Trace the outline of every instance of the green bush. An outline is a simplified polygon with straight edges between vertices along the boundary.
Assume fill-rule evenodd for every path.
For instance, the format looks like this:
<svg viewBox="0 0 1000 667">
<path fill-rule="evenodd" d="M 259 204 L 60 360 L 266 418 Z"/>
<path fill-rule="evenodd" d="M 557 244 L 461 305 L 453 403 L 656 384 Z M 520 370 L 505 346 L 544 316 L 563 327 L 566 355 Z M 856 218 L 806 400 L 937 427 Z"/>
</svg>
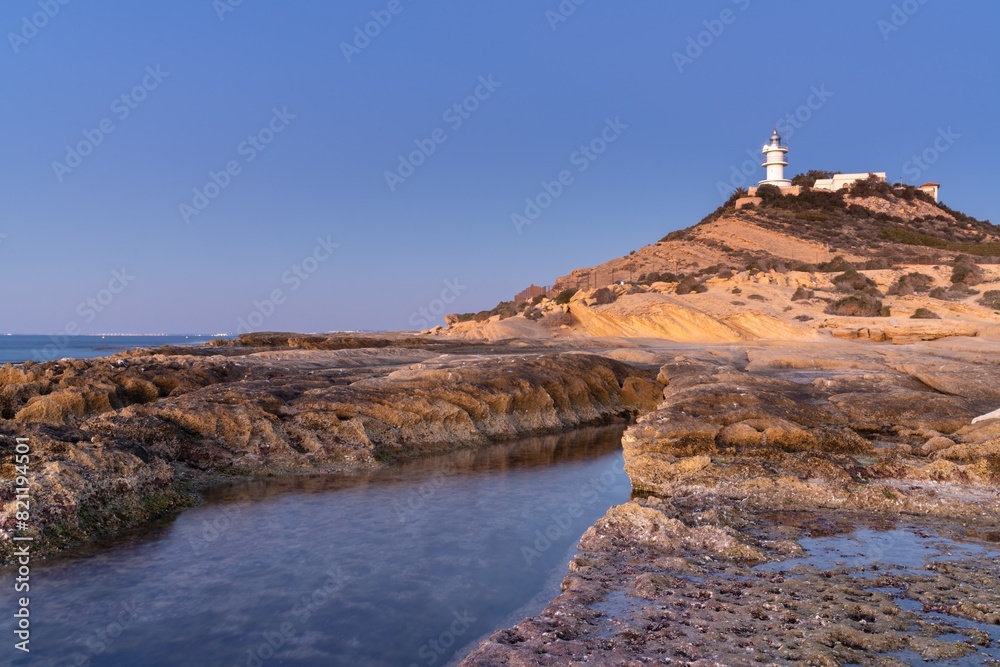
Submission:
<svg viewBox="0 0 1000 667">
<path fill-rule="evenodd" d="M 844 298 L 828 306 L 824 311 L 828 314 L 840 316 L 863 317 L 889 317 L 889 311 L 879 299 L 869 294 L 859 293 Z"/>
<path fill-rule="evenodd" d="M 961 284 L 953 284 L 950 288 L 938 287 L 930 291 L 929 296 L 935 299 L 947 301 L 958 301 L 977 294 L 980 292 L 971 289 Z"/>
<path fill-rule="evenodd" d="M 917 309 L 910 319 L 941 319 L 939 315 L 932 311 L 926 308 L 921 307 Z"/>
<path fill-rule="evenodd" d="M 853 270 L 854 266 L 842 256 L 838 255 L 828 262 L 820 264 L 817 268 L 821 272 L 827 273 L 832 272 Z"/>
<path fill-rule="evenodd" d="M 965 256 L 960 256 L 955 259 L 953 271 L 951 278 L 952 284 L 961 284 L 969 286 L 977 285 L 983 282 L 984 276 L 982 269 L 969 257 Z"/>
<path fill-rule="evenodd" d="M 748 190 L 745 188 L 739 187 L 741 188 L 736 188 L 724 204 L 723 207 L 726 208 L 735 208 L 735 204 L 738 199 L 748 196 Z"/>
<path fill-rule="evenodd" d="M 681 280 L 676 287 L 676 293 L 679 295 L 686 295 L 692 293 L 703 293 L 709 291 L 706 285 L 693 276 L 688 276 Z"/>
<path fill-rule="evenodd" d="M 660 273 L 654 272 L 646 273 L 640 275 L 637 281 L 640 284 L 650 285 L 656 282 L 678 282 L 682 277 L 669 272 Z"/>
<path fill-rule="evenodd" d="M 793 177 L 791 185 L 795 186 L 814 187 L 816 180 L 824 179 L 829 179 L 833 177 L 835 173 L 831 172 L 818 170 L 811 170 L 803 174 L 799 174 Z"/>
<path fill-rule="evenodd" d="M 766 184 L 758 187 L 756 192 L 756 196 L 762 199 L 765 205 L 769 203 L 784 198 L 779 187 L 770 184 Z"/>
<path fill-rule="evenodd" d="M 815 293 L 811 290 L 809 290 L 801 286 L 799 286 L 791 298 L 791 301 L 809 300 L 815 297 Z"/>
<path fill-rule="evenodd" d="M 933 288 L 934 280 L 931 276 L 917 272 L 911 272 L 899 278 L 895 284 L 889 290 L 888 294 L 898 296 L 907 296 L 916 293 L 924 293 L 928 292 Z"/>
<path fill-rule="evenodd" d="M 802 220 L 809 222 L 825 222 L 829 220 L 830 216 L 819 210 L 812 209 L 797 213 L 797 217 Z"/>
<path fill-rule="evenodd" d="M 492 317 L 498 315 L 503 319 L 512 317 L 518 313 L 513 301 L 506 301 L 499 304 L 491 310 L 487 311 L 481 311 L 475 314 L 473 319 L 478 322 L 483 322 L 488 320 Z"/>
<path fill-rule="evenodd" d="M 989 290 L 983 294 L 983 295 L 978 301 L 979 304 L 994 310 L 1000 311 L 1000 290 Z"/>
<path fill-rule="evenodd" d="M 849 196 L 856 198 L 863 197 L 874 197 L 887 198 L 893 194 L 893 189 L 891 185 L 873 174 L 871 173 L 867 179 L 857 181 L 849 187 Z"/>
<path fill-rule="evenodd" d="M 560 305 L 564 305 L 569 303 L 571 299 L 579 290 L 575 288 L 569 288 L 562 291 L 557 295 L 555 299 L 555 303 Z"/>
<path fill-rule="evenodd" d="M 928 234 L 911 230 L 898 228 L 889 228 L 881 231 L 882 236 L 888 240 L 907 245 L 920 246 L 965 253 L 982 257 L 993 257 L 1000 256 L 1000 243 L 995 242 L 972 243 L 951 241 Z"/>
<path fill-rule="evenodd" d="M 875 288 L 876 284 L 869 278 L 853 269 L 850 269 L 832 279 L 837 291 L 846 292 L 860 291 L 868 288 Z"/>
</svg>

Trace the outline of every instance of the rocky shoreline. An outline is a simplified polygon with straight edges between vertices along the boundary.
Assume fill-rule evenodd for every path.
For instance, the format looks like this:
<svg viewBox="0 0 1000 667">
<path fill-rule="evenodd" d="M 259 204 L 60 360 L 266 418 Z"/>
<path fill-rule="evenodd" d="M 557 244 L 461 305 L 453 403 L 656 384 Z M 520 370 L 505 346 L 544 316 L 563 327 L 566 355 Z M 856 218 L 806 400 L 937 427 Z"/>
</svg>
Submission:
<svg viewBox="0 0 1000 667">
<path fill-rule="evenodd" d="M 1000 386 L 996 382 L 1000 348 L 994 342 L 957 340 L 901 347 L 839 344 L 711 348 L 674 355 L 659 371 L 665 400 L 625 433 L 626 468 L 638 493 L 631 502 L 611 509 L 583 538 L 560 595 L 542 614 L 493 635 L 463 662 L 463 666 L 588 664 L 603 665 L 681 664 L 690 665 L 904 665 L 913 660 L 977 659 L 974 664 L 1000 664 L 1000 586 L 1000 419 L 972 421 L 1000 405 Z M 818 558 L 825 540 L 848 540 L 863 556 L 855 562 Z M 908 550 L 920 552 L 913 562 L 897 562 Z"/>
<path fill-rule="evenodd" d="M 515 344 L 480 345 L 405 337 L 262 335 L 245 335 L 233 344 L 206 348 L 177 348 L 137 351 L 89 361 L 74 360 L 0 367 L 0 467 L 0 561 L 9 563 L 17 524 L 15 438 L 27 438 L 30 443 L 31 525 L 17 534 L 33 536 L 35 555 L 49 555 L 96 538 L 108 537 L 196 502 L 201 487 L 236 478 L 380 467 L 398 459 L 628 417 L 655 406 L 660 394 L 654 367 L 630 364 L 597 355 Z"/>
<path fill-rule="evenodd" d="M 916 660 L 973 659 L 1000 661 L 1000 588 L 1000 419 L 973 420 L 1000 407 L 1000 342 L 979 338 L 891 346 L 828 340 L 817 343 L 752 343 L 700 346 L 616 339 L 474 343 L 434 337 L 303 336 L 267 334 L 212 347 L 138 351 L 95 360 L 5 366 L 0 371 L 3 557 L 9 558 L 15 526 L 13 438 L 31 440 L 36 553 L 52 555 L 96 538 L 109 537 L 198 501 L 200 489 L 234 479 L 375 468 L 405 458 L 638 415 L 623 439 L 626 467 L 635 491 L 632 501 L 612 509 L 584 535 L 558 598 L 538 616 L 492 634 L 462 665 L 750 665 L 754 664 L 901 665 Z"/>
</svg>

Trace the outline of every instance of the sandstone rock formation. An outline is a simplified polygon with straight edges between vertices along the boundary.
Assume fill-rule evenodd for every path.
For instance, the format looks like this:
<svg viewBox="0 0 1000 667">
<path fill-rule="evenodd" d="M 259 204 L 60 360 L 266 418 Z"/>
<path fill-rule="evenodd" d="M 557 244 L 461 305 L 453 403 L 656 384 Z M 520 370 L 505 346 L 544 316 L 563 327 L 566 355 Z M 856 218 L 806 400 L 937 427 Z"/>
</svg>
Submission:
<svg viewBox="0 0 1000 667">
<path fill-rule="evenodd" d="M 859 196 L 813 191 L 769 199 L 759 206 L 735 210 L 732 199 L 695 226 L 673 232 L 660 241 L 594 267 L 582 268 L 557 279 L 549 295 L 521 304 L 505 303 L 486 313 L 449 316 L 445 336 L 486 340 L 626 336 L 684 342 L 726 342 L 748 340 L 808 340 L 823 336 L 899 344 L 960 336 L 969 337 L 1000 334 L 1000 314 L 982 294 L 1000 293 L 1000 228 L 933 203 L 912 189 L 886 191 L 879 196 Z M 871 308 L 836 307 L 840 300 L 863 293 Z M 844 290 L 843 273 L 857 269 L 862 277 L 853 289 Z M 959 276 L 953 266 L 957 261 L 964 267 Z"/>
<path fill-rule="evenodd" d="M 915 660 L 989 660 L 979 648 L 995 646 L 987 630 L 1000 624 L 1000 564 L 1000 418 L 971 422 L 999 402 L 992 380 L 1000 369 L 1000 346 L 994 343 L 971 353 L 959 346 L 860 347 L 854 344 L 713 347 L 677 352 L 659 371 L 665 400 L 625 433 L 625 464 L 636 491 L 632 502 L 614 508 L 584 535 L 559 597 L 540 615 L 493 634 L 461 664 L 465 666 L 590 664 L 594 665 L 684 664 L 689 665 L 903 665 Z M 870 553 L 853 565 L 807 553 L 801 543 L 842 539 L 852 546 L 844 553 Z M 927 561 L 914 567 L 895 565 L 894 558 L 912 558 L 910 540 Z M 870 531 L 864 541 L 850 541 L 857 530 Z"/>
<path fill-rule="evenodd" d="M 28 437 L 32 443 L 31 480 L 34 508 L 30 533 L 36 537 L 36 553 L 49 552 L 94 536 L 111 535 L 195 500 L 192 491 L 223 476 L 341 470 L 382 465 L 396 458 L 459 447 L 480 446 L 504 438 L 563 429 L 629 415 L 654 406 L 661 390 L 651 369 L 589 354 L 437 343 L 403 338 L 388 341 L 346 337 L 299 337 L 284 335 L 244 337 L 240 345 L 219 348 L 227 354 L 206 356 L 213 349 L 136 352 L 102 359 L 2 367 L 0 374 L 5 421 L 0 421 L 0 529 L 0 554 L 9 554 L 15 522 L 14 437 Z"/>
</svg>

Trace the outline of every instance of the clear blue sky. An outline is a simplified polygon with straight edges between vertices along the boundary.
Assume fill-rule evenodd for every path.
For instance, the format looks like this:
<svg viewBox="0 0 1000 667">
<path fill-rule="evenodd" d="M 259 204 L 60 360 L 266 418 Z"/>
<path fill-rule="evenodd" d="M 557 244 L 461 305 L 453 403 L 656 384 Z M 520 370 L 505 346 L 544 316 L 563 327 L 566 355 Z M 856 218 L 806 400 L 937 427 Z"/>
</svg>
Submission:
<svg viewBox="0 0 1000 667">
<path fill-rule="evenodd" d="M 790 173 L 816 168 L 844 171 L 887 171 L 893 180 L 940 181 L 943 201 L 978 217 L 1000 220 L 997 195 L 999 7 L 996 3 L 896 2 L 857 0 L 836 3 L 730 0 L 694 3 L 586 0 L 568 17 L 558 15 L 560 0 L 342 0 L 334 1 L 192 0 L 159 3 L 9 0 L 2 5 L 0 71 L 5 91 L 0 145 L 2 332 L 173 332 L 235 331 L 241 318 L 261 330 L 410 329 L 445 291 L 450 312 L 489 308 L 531 283 L 546 284 L 567 271 L 615 257 L 696 222 L 720 203 L 719 185 L 765 142 L 776 120 L 796 112 L 809 117 L 791 136 Z M 516 228 L 511 218 L 565 170 L 568 184 L 532 224 Z M 403 181 L 385 178 L 420 141 L 435 151 Z M 371 40 L 345 50 L 374 13 L 386 23 Z M 603 134 L 616 139 L 594 160 L 575 152 Z M 199 202 L 193 191 L 210 183 L 210 171 L 227 187 L 208 190 L 216 198 Z M 936 160 L 924 170 L 907 162 L 927 149 Z M 479 92 L 461 115 L 448 109 Z M 85 156 L 66 155 L 81 143 Z M 280 303 L 265 303 L 277 289 Z"/>
</svg>

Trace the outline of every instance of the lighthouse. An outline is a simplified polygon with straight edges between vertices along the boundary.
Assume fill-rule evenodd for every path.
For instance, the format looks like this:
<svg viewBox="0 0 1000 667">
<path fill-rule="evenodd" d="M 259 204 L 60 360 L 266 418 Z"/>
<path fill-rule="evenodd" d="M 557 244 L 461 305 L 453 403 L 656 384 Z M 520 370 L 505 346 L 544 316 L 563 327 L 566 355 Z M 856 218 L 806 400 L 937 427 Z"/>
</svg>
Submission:
<svg viewBox="0 0 1000 667">
<path fill-rule="evenodd" d="M 762 164 L 766 169 L 766 179 L 759 182 L 759 185 L 772 185 L 780 188 L 791 187 L 791 181 L 784 178 L 784 169 L 788 164 L 787 157 L 788 147 L 781 142 L 781 137 L 776 128 L 770 138 L 770 142 L 763 147 L 762 152 L 765 157 Z"/>
</svg>

